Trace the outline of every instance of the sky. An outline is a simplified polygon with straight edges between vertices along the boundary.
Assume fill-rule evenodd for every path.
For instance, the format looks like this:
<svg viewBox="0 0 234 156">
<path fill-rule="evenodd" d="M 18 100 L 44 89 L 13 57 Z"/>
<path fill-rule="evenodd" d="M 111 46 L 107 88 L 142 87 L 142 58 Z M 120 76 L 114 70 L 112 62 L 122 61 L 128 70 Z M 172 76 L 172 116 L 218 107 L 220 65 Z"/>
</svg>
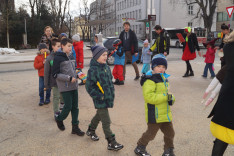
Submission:
<svg viewBox="0 0 234 156">
<path fill-rule="evenodd" d="M 81 8 L 83 8 L 82 0 L 70 0 L 71 2 L 70 7 L 72 16 L 76 16 L 79 15 L 80 9 Z M 29 6 L 29 0 L 15 0 L 15 5 L 17 10 L 18 8 L 18 7 L 22 5 L 26 5 Z M 95 0 L 88 0 L 88 6 L 90 6 L 90 3 L 94 1 Z M 28 6 L 28 13 L 30 13 L 30 10 Z"/>
</svg>

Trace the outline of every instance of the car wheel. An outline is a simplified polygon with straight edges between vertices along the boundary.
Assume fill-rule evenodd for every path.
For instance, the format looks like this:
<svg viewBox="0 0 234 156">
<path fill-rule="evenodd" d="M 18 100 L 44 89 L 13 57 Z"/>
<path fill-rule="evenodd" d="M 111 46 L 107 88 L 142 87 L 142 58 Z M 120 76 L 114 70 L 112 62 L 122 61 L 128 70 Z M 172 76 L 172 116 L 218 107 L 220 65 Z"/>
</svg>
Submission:
<svg viewBox="0 0 234 156">
<path fill-rule="evenodd" d="M 115 60 L 113 56 L 109 56 L 107 59 L 107 64 L 110 65 L 114 65 L 114 60 Z"/>
<path fill-rule="evenodd" d="M 180 43 L 181 42 L 177 41 L 175 46 L 177 47 L 175 48 L 180 48 Z"/>
</svg>

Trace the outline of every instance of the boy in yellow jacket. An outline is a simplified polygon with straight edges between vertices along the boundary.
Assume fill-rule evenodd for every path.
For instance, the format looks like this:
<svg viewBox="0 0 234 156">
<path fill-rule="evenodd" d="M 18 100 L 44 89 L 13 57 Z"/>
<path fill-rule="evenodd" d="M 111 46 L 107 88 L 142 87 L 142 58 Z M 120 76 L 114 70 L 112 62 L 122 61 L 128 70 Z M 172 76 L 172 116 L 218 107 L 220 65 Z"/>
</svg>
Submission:
<svg viewBox="0 0 234 156">
<path fill-rule="evenodd" d="M 170 75 L 165 74 L 167 67 L 167 62 L 166 58 L 161 53 L 153 57 L 152 64 L 152 71 L 149 71 L 146 75 L 142 77 L 141 82 L 143 89 L 143 94 L 145 102 L 145 109 L 146 119 L 148 127 L 147 130 L 138 141 L 136 149 L 134 151 L 137 155 L 144 156 L 151 156 L 146 152 L 146 147 L 150 141 L 154 139 L 159 129 L 164 133 L 164 141 L 165 143 L 163 156 L 175 156 L 173 150 L 174 148 L 173 141 L 175 133 L 173 128 L 172 121 L 172 116 L 170 106 L 174 103 L 175 99 L 173 95 L 168 93 L 168 87 L 169 83 L 168 83 L 167 79 Z"/>
</svg>

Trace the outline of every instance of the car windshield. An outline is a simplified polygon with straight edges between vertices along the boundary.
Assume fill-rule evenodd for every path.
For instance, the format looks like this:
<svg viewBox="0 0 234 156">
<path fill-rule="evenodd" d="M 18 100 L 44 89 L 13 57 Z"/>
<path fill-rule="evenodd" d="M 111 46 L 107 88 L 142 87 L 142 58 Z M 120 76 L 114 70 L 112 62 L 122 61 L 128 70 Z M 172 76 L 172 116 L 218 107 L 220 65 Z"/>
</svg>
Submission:
<svg viewBox="0 0 234 156">
<path fill-rule="evenodd" d="M 104 42 L 104 46 L 108 49 L 110 50 L 114 49 L 113 44 L 113 42 L 118 38 L 109 38 Z"/>
<path fill-rule="evenodd" d="M 139 48 L 143 48 L 143 41 L 142 40 L 138 40 L 138 46 Z"/>
</svg>

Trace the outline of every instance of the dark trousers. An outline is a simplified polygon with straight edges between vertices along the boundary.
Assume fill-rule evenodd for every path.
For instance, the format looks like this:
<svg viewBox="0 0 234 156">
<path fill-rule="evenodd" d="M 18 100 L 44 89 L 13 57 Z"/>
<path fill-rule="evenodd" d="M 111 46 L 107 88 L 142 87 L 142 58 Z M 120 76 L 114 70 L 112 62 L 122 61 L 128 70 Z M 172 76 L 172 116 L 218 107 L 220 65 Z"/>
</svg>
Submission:
<svg viewBox="0 0 234 156">
<path fill-rule="evenodd" d="M 123 73 L 125 79 L 126 71 L 126 64 L 128 60 L 131 60 L 132 63 L 132 55 L 131 51 L 126 51 L 125 54 L 125 63 Z M 132 65 L 134 68 L 136 75 L 137 76 L 139 76 L 139 70 L 136 62 L 135 62 L 133 63 L 132 64 Z"/>
<path fill-rule="evenodd" d="M 150 140 L 151 142 L 155 137 L 159 129 L 164 133 L 164 141 L 165 145 L 164 146 L 164 150 L 168 149 L 169 148 L 174 148 L 174 146 L 173 142 L 175 133 L 173 128 L 173 124 L 171 122 L 168 122 L 164 123 L 152 124 L 148 123 L 148 127 L 146 132 L 144 133 L 143 134 L 141 138 L 139 139 L 137 144 L 143 146 L 147 146 Z"/>
<path fill-rule="evenodd" d="M 206 67 L 205 65 L 203 76 L 206 77 L 207 77 L 208 68 L 211 74 L 211 77 L 215 77 L 215 74 L 213 70 L 213 66 L 212 68 L 213 64 L 211 63 L 206 63 Z"/>
<path fill-rule="evenodd" d="M 112 137 L 113 135 L 112 130 L 111 132 L 110 126 L 111 122 L 108 110 L 107 108 L 103 109 L 97 109 L 96 113 L 92 120 L 91 121 L 90 128 L 95 130 L 97 127 L 100 121 L 102 122 L 102 126 L 105 136 L 106 139 Z"/>
<path fill-rule="evenodd" d="M 187 68 L 186 73 L 193 72 L 192 67 L 189 61 L 184 61 L 186 62 L 186 66 Z"/>
<path fill-rule="evenodd" d="M 70 112 L 71 112 L 72 118 L 72 125 L 78 125 L 79 123 L 78 116 L 79 112 L 78 103 L 78 91 L 76 90 L 71 91 L 63 92 L 61 93 L 64 101 L 64 106 L 62 110 L 62 111 L 57 118 L 58 121 L 62 121 L 66 119 Z"/>
<path fill-rule="evenodd" d="M 39 78 L 39 90 L 40 102 L 44 102 L 44 78 L 45 77 L 41 76 Z M 51 89 L 47 89 L 46 92 L 46 100 L 50 100 L 51 93 Z"/>
<path fill-rule="evenodd" d="M 214 144 L 212 152 L 212 156 L 223 156 L 224 153 L 228 145 L 228 144 L 218 139 L 217 138 L 214 142 Z"/>
</svg>

